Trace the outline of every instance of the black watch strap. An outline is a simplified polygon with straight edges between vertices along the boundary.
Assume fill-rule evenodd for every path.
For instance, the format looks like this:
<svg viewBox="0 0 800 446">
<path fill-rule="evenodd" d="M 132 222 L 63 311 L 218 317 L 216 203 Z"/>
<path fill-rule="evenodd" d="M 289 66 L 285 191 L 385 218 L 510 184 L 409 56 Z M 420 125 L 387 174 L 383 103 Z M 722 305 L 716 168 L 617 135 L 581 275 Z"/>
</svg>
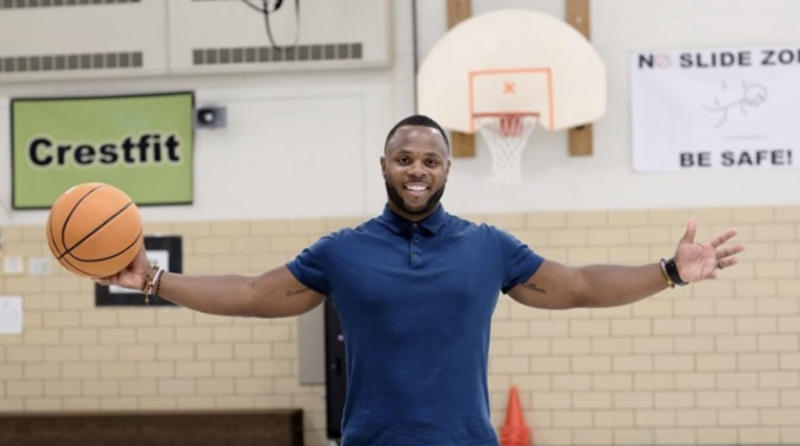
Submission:
<svg viewBox="0 0 800 446">
<path fill-rule="evenodd" d="M 667 273 L 672 281 L 676 285 L 681 286 L 688 285 L 680 276 L 673 257 L 665 262 L 665 268 Z"/>
</svg>

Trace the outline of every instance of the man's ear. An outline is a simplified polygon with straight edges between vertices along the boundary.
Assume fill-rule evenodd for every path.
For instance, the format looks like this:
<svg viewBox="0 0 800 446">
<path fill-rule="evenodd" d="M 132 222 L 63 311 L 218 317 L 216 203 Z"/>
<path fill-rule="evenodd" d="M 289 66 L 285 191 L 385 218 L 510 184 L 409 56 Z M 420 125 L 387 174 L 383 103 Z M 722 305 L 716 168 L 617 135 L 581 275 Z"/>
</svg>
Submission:
<svg viewBox="0 0 800 446">
<path fill-rule="evenodd" d="M 386 174 L 385 175 L 386 169 L 386 161 L 385 156 L 382 156 L 380 159 L 381 173 L 384 178 L 385 178 Z"/>
</svg>

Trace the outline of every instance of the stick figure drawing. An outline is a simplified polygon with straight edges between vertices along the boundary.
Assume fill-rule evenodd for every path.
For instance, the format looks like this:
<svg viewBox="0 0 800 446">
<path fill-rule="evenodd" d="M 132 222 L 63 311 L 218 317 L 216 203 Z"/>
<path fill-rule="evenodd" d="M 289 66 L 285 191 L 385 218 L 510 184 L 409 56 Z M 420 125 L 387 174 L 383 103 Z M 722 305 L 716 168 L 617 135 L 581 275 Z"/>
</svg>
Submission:
<svg viewBox="0 0 800 446">
<path fill-rule="evenodd" d="M 747 116 L 747 107 L 756 108 L 763 104 L 766 100 L 768 96 L 768 91 L 765 85 L 757 83 L 748 84 L 746 81 L 742 81 L 742 89 L 741 96 L 726 103 L 722 103 L 717 95 L 714 98 L 714 106 L 701 105 L 703 108 L 713 113 L 719 113 L 722 115 L 715 125 L 715 128 L 719 128 L 727 122 L 729 110 L 737 106 L 743 116 Z M 722 80 L 722 86 L 723 94 L 727 92 L 727 84 Z"/>
</svg>

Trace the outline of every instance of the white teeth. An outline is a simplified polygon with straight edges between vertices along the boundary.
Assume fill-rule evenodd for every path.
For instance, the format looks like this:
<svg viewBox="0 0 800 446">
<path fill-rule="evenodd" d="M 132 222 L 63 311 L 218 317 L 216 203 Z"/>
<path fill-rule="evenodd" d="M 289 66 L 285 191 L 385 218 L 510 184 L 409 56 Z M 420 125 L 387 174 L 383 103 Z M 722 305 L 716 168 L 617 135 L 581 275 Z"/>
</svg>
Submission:
<svg viewBox="0 0 800 446">
<path fill-rule="evenodd" d="M 427 189 L 427 186 L 418 184 L 410 184 L 405 186 L 408 189 L 412 191 L 423 191 Z"/>
</svg>

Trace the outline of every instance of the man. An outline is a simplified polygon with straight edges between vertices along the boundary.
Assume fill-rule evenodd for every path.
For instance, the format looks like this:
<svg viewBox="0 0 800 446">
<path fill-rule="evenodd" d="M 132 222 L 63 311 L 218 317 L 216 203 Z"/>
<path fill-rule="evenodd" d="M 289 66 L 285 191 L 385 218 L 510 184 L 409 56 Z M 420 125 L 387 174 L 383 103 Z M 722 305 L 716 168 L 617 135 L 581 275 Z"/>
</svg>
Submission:
<svg viewBox="0 0 800 446">
<path fill-rule="evenodd" d="M 446 213 L 440 204 L 450 167 L 448 140 L 439 125 L 426 116 L 414 115 L 399 122 L 387 135 L 381 166 L 389 200 L 382 214 L 353 229 L 345 229 L 324 237 L 287 264 L 257 277 L 227 276 L 191 277 L 151 270 L 143 250 L 129 268 L 103 282 L 152 291 L 178 304 L 208 313 L 270 317 L 299 315 L 331 297 L 340 315 L 346 342 L 348 396 L 343 417 L 343 446 L 462 446 L 497 446 L 497 439 L 489 420 L 487 369 L 491 318 L 500 290 L 527 306 L 550 309 L 610 306 L 630 303 L 674 285 L 716 277 L 716 270 L 734 265 L 743 246 L 722 247 L 736 232 L 730 230 L 706 245 L 694 243 L 696 228 L 691 220 L 672 260 L 638 267 L 616 266 L 591 266 L 572 268 L 544 259 L 509 234 L 487 225 L 477 225 Z"/>
</svg>

